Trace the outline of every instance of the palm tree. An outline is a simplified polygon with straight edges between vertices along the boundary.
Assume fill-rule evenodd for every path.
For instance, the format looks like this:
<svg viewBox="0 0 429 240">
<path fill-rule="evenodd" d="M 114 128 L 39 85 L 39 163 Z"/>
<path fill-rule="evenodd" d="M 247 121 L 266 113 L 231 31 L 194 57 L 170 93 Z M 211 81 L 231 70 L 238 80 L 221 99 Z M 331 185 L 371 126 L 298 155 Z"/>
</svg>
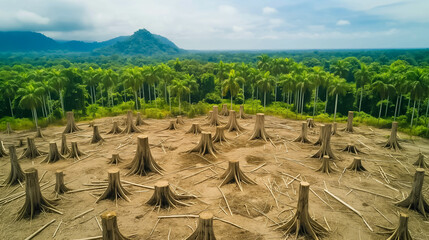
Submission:
<svg viewBox="0 0 429 240">
<path fill-rule="evenodd" d="M 339 95 L 344 95 L 347 93 L 348 87 L 346 82 L 345 79 L 336 77 L 332 82 L 329 87 L 330 91 L 330 95 L 333 96 L 335 95 L 335 100 L 334 117 L 333 121 L 335 122 L 337 110 L 338 98 Z"/>
<path fill-rule="evenodd" d="M 333 74 L 329 73 L 327 73 L 326 77 L 323 82 L 322 85 L 322 86 L 326 88 L 326 92 L 325 103 L 324 113 L 326 113 L 328 102 L 329 91 L 330 85 L 335 77 Z"/>
<path fill-rule="evenodd" d="M 264 54 L 257 57 L 258 60 L 257 65 L 258 69 L 265 72 L 270 70 L 270 65 L 271 59 L 268 55 Z"/>
<path fill-rule="evenodd" d="M 221 60 L 218 65 L 215 68 L 215 69 L 217 72 L 217 74 L 216 74 L 219 80 L 219 83 L 221 87 L 221 96 L 223 99 L 222 91 L 223 93 L 222 85 L 223 81 L 227 76 L 227 65 L 225 65 Z"/>
<path fill-rule="evenodd" d="M 156 83 L 160 80 L 159 75 L 158 76 L 159 71 L 157 66 L 148 66 L 144 72 L 144 76 L 146 79 L 147 84 L 148 82 L 149 88 L 149 95 L 150 93 L 150 87 L 151 83 L 153 85 L 154 95 L 154 99 L 156 102 Z"/>
<path fill-rule="evenodd" d="M 285 66 L 284 60 L 280 58 L 276 58 L 271 61 L 269 65 L 270 65 L 272 75 L 275 76 L 275 85 L 274 89 L 275 93 L 275 101 L 277 101 L 277 85 L 279 81 L 279 77 L 282 72 L 284 72 Z"/>
<path fill-rule="evenodd" d="M 313 72 L 311 73 L 311 77 L 312 83 L 315 89 L 315 93 L 313 111 L 313 117 L 314 117 L 316 110 L 316 105 L 318 97 L 319 89 L 320 85 L 324 82 L 324 78 L 326 77 L 326 72 L 322 70 L 324 69 L 318 66 L 314 66 L 316 67 L 313 67 Z"/>
<path fill-rule="evenodd" d="M 310 85 L 310 75 L 306 70 L 297 75 L 297 83 L 296 88 L 299 89 L 298 102 L 298 109 L 297 107 L 298 113 L 304 114 L 303 113 L 305 92 Z"/>
<path fill-rule="evenodd" d="M 189 94 L 189 102 L 191 105 L 191 92 L 195 92 L 198 91 L 198 85 L 194 76 L 193 75 L 185 74 L 184 76 L 184 80 L 186 83 L 188 88 L 190 89 Z"/>
<path fill-rule="evenodd" d="M 385 82 L 387 78 L 386 73 L 381 73 L 383 74 L 378 74 L 376 78 L 377 80 L 372 83 L 372 87 L 374 91 L 378 92 L 380 96 L 380 107 L 378 120 L 380 120 L 381 116 L 383 101 L 388 90 L 388 87 L 386 83 Z"/>
<path fill-rule="evenodd" d="M 101 78 L 101 80 L 105 88 L 108 95 L 108 103 L 110 106 L 109 97 L 111 101 L 111 106 L 115 105 L 114 104 L 113 102 L 112 89 L 114 86 L 118 78 L 118 74 L 111 69 L 110 69 L 103 71 Z"/>
<path fill-rule="evenodd" d="M 261 89 L 264 93 L 264 110 L 265 112 L 266 104 L 266 93 L 270 91 L 273 87 L 274 82 L 275 80 L 273 76 L 271 76 L 269 71 L 265 71 L 267 72 L 263 73 L 260 80 L 258 80 L 257 84 Z"/>
<path fill-rule="evenodd" d="M 36 128 L 38 127 L 38 123 L 37 112 L 36 108 L 41 105 L 40 93 L 36 89 L 34 86 L 35 82 L 32 81 L 23 88 L 18 89 L 18 94 L 22 97 L 19 103 L 19 106 L 25 109 L 30 109 L 32 113 L 33 119 L 34 119 Z"/>
<path fill-rule="evenodd" d="M 137 92 L 139 91 L 141 85 L 140 82 L 141 78 L 141 74 L 140 70 L 136 67 L 132 68 L 127 68 L 121 76 L 122 80 L 124 81 L 124 85 L 126 88 L 130 88 L 133 90 L 135 98 L 135 106 L 138 111 L 139 109 L 140 102 L 139 101 Z"/>
<path fill-rule="evenodd" d="M 10 109 L 11 113 L 11 116 L 14 117 L 13 107 L 11 99 L 14 99 L 15 97 L 16 92 L 18 88 L 18 86 L 15 81 L 11 80 L 4 80 L 4 81 L 0 87 L 1 89 L 1 91 L 4 97 L 8 98 L 9 102 Z M 2 83 L 3 79 L 0 79 L 1 81 Z"/>
<path fill-rule="evenodd" d="M 331 70 L 335 75 L 345 79 L 347 77 L 349 70 L 350 66 L 349 62 L 348 62 L 344 60 L 339 60 L 332 65 L 331 66 Z"/>
<path fill-rule="evenodd" d="M 282 88 L 284 94 L 284 98 L 286 98 L 286 90 L 288 94 L 287 97 L 287 103 L 290 104 L 290 93 L 295 90 L 296 82 L 295 84 L 295 79 L 292 74 L 293 73 L 290 73 L 286 74 L 282 74 L 279 79 L 280 79 L 280 84 Z M 289 108 L 289 107 L 290 106 L 286 107 Z"/>
<path fill-rule="evenodd" d="M 229 90 L 231 101 L 231 108 L 232 110 L 233 97 L 234 97 L 238 94 L 240 87 L 240 83 L 244 82 L 244 78 L 243 78 L 233 69 L 231 69 L 227 79 L 223 82 L 223 95 L 227 95 L 226 94 Z"/>
<path fill-rule="evenodd" d="M 361 63 L 360 69 L 356 70 L 354 74 L 356 82 L 356 84 L 359 84 L 360 86 L 360 93 L 359 108 L 359 112 L 361 111 L 361 107 L 363 95 L 363 90 L 364 92 L 365 85 L 371 82 L 371 79 L 372 73 L 365 63 Z"/>
<path fill-rule="evenodd" d="M 424 99 L 426 92 L 427 94 L 428 88 L 427 81 L 429 81 L 429 74 L 422 69 L 420 68 L 414 68 L 410 70 L 406 73 L 406 74 L 410 84 L 410 98 L 414 100 L 412 116 L 410 126 L 411 128 L 413 125 L 414 116 L 416 101 L 419 101 L 419 105 L 420 105 L 420 101 Z"/>
<path fill-rule="evenodd" d="M 190 89 L 186 86 L 186 82 L 183 80 L 177 79 L 177 78 L 172 81 L 171 92 L 178 98 L 179 104 L 179 113 L 181 113 L 181 96 L 182 96 L 190 92 Z"/>
</svg>

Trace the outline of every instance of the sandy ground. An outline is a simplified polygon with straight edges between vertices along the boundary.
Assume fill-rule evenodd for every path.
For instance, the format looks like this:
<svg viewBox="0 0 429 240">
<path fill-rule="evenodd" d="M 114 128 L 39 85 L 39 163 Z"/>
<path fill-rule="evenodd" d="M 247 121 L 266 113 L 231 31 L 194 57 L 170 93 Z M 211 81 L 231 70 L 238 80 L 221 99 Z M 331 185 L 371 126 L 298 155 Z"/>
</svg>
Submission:
<svg viewBox="0 0 429 240">
<path fill-rule="evenodd" d="M 62 219 L 62 224 L 54 239 L 77 239 L 102 235 L 95 218 L 107 210 L 117 212 L 119 228 L 124 235 L 134 235 L 134 239 L 168 239 L 184 239 L 192 233 L 196 225 L 196 218 L 161 219 L 154 229 L 159 216 L 182 214 L 197 214 L 204 210 L 211 210 L 215 216 L 237 224 L 240 228 L 215 220 L 214 231 L 217 239 L 285 239 L 281 230 L 275 230 L 274 224 L 287 220 L 296 208 L 299 183 L 286 175 L 296 176 L 310 183 L 315 193 L 309 193 L 309 214 L 331 231 L 322 239 L 386 239 L 388 235 L 376 234 L 384 231 L 376 225 L 395 227 L 398 221 L 397 213 L 403 211 L 410 215 L 409 228 L 414 239 L 429 239 L 429 223 L 420 213 L 394 206 L 393 202 L 409 194 L 415 170 L 413 164 L 419 150 L 429 157 L 429 141 L 399 133 L 404 150 L 396 152 L 382 148 L 382 144 L 386 141 L 390 131 L 371 128 L 363 125 L 355 127 L 356 133 L 340 132 L 340 136 L 332 136 L 332 148 L 340 160 L 334 160 L 336 172 L 329 175 L 315 171 L 320 165 L 320 160 L 308 157 L 318 150 L 319 146 L 291 142 L 301 133 L 301 122 L 266 115 L 265 123 L 267 132 L 274 137 L 273 144 L 258 140 L 248 141 L 254 126 L 255 118 L 237 121 L 246 129 L 242 134 L 225 132 L 230 143 L 214 144 L 220 152 L 214 157 L 206 154 L 204 158 L 186 152 L 198 143 L 200 135 L 185 134 L 193 122 L 200 123 L 205 131 L 215 132 L 215 128 L 207 126 L 205 117 L 190 119 L 184 118 L 185 123 L 176 130 L 164 130 L 171 119 L 156 120 L 144 119 L 149 124 L 141 127 L 143 134 L 148 135 L 152 153 L 156 161 L 164 170 L 164 175 L 152 174 L 145 176 L 125 176 L 126 166 L 135 155 L 137 134 L 107 135 L 114 119 L 123 121 L 126 116 L 98 119 L 94 122 L 100 125 L 100 132 L 106 141 L 102 144 L 89 144 L 93 131 L 86 122 L 79 122 L 82 131 L 67 135 L 68 144 L 76 140 L 81 150 L 87 153 L 87 157 L 76 164 L 72 158 L 51 164 L 41 163 L 43 157 L 19 160 L 23 170 L 34 166 L 39 172 L 39 177 L 47 171 L 41 183 L 55 183 L 55 170 L 64 169 L 66 186 L 75 189 L 88 188 L 84 184 L 107 179 L 107 170 L 113 166 L 106 163 L 113 153 L 118 153 L 125 161 L 117 166 L 121 172 L 121 180 L 152 186 L 160 179 L 167 180 L 178 194 L 196 194 L 199 198 L 185 201 L 193 206 L 159 211 L 145 204 L 154 191 L 134 186 L 124 186 L 132 193 L 130 202 L 120 199 L 117 204 L 107 199 L 95 204 L 96 197 L 104 190 L 88 191 L 66 194 L 58 202 L 58 208 L 65 214 L 43 213 L 32 220 L 14 220 L 18 211 L 24 202 L 24 197 L 0 207 L 0 239 L 24 239 L 53 218 L 57 220 L 33 239 L 50 239 Z M 221 187 L 233 213 L 232 217 L 217 187 L 221 181 L 220 177 L 231 159 L 239 159 L 242 170 L 258 185 L 243 185 L 242 193 L 234 183 Z M 369 171 L 361 174 L 342 170 L 351 163 L 354 155 L 338 151 L 351 141 L 366 154 L 360 155 L 363 159 L 363 164 Z M 55 141 L 60 146 L 63 127 L 51 127 L 43 129 L 44 139 L 36 138 L 36 146 L 46 152 L 50 141 Z M 24 131 L 8 135 L 0 134 L 6 148 L 27 136 L 34 136 L 34 132 Z M 323 192 L 324 187 L 360 212 L 374 231 L 370 231 L 360 217 Z M 0 184 L 7 177 L 10 168 L 9 157 L 2 157 L 0 161 Z M 0 187 L 0 199 L 11 193 L 23 192 L 21 187 L 14 186 L 9 188 Z M 355 190 L 351 191 L 349 187 L 357 187 L 388 196 L 387 198 Z M 309 130 L 309 139 L 314 142 L 318 137 L 318 127 Z M 429 201 L 429 178 L 427 176 L 422 190 Z M 42 192 L 46 198 L 54 198 L 53 185 Z M 70 220 L 75 216 L 91 208 L 96 210 L 74 220 Z M 386 183 L 379 172 L 381 166 L 391 184 Z M 271 184 L 275 199 L 268 189 Z M 227 117 L 220 117 L 221 121 L 227 123 Z M 17 149 L 18 155 L 24 151 L 22 147 Z M 346 124 L 338 124 L 338 129 L 344 128 Z M 377 208 L 389 221 L 374 209 Z"/>
</svg>

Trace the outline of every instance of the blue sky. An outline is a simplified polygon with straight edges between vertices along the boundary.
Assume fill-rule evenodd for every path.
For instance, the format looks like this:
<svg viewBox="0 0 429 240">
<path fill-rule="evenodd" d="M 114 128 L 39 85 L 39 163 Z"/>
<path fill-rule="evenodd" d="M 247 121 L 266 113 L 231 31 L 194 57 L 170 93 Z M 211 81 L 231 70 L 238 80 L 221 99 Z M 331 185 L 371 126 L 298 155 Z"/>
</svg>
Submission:
<svg viewBox="0 0 429 240">
<path fill-rule="evenodd" d="M 17 30 L 28 30 L 40 32 L 55 39 L 68 40 L 103 41 L 117 36 L 128 35 L 141 28 L 145 28 L 154 33 L 165 36 L 184 49 L 214 50 L 235 49 L 316 49 L 349 48 L 414 48 L 429 47 L 429 0 L 267 0 L 257 1 L 233 0 L 229 1 L 181 0 L 63 0 L 0 0 L 0 31 Z"/>
</svg>

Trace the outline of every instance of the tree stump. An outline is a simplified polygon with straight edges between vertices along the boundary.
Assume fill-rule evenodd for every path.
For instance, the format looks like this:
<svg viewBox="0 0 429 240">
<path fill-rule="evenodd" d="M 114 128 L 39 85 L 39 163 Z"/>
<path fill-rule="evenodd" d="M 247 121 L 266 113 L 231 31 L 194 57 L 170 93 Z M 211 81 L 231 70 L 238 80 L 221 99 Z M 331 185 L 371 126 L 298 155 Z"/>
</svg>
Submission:
<svg viewBox="0 0 429 240">
<path fill-rule="evenodd" d="M 70 111 L 66 113 L 67 115 L 67 124 L 65 129 L 63 133 L 72 133 L 81 130 L 80 127 L 79 129 L 75 123 L 74 113 Z"/>
<path fill-rule="evenodd" d="M 49 152 L 47 156 L 42 162 L 51 163 L 57 162 L 58 161 L 65 158 L 59 153 L 58 148 L 56 142 L 50 142 L 49 145 Z"/>
<path fill-rule="evenodd" d="M 120 198 L 121 198 L 129 202 L 130 202 L 130 200 L 127 195 L 132 194 L 126 190 L 122 185 L 120 179 L 119 169 L 109 169 L 108 172 L 108 185 L 106 189 L 102 195 L 96 200 L 96 204 L 97 203 L 102 200 L 107 199 L 115 200 L 115 203 L 119 197 Z"/>
<path fill-rule="evenodd" d="M 227 104 L 223 104 L 221 112 L 219 114 L 223 116 L 229 116 L 229 112 L 227 106 Z"/>
<path fill-rule="evenodd" d="M 7 178 L 4 182 L 5 185 L 8 186 L 14 185 L 24 181 L 25 177 L 17 158 L 16 149 L 13 145 L 9 147 L 10 160 L 11 168 L 10 172 Z"/>
<path fill-rule="evenodd" d="M 186 132 L 186 134 L 190 134 L 191 133 L 195 135 L 197 135 L 202 132 L 202 130 L 199 124 L 200 123 L 192 123 L 192 125 L 190 129 Z"/>
<path fill-rule="evenodd" d="M 171 120 L 169 124 L 169 126 L 164 130 L 176 130 L 177 129 L 176 120 Z"/>
<path fill-rule="evenodd" d="M 217 125 L 215 134 L 212 139 L 213 143 L 214 143 L 218 142 L 222 144 L 222 142 L 228 143 L 226 142 L 228 142 L 224 132 L 224 127 L 218 126 Z"/>
<path fill-rule="evenodd" d="M 117 121 L 114 121 L 113 124 L 112 129 L 106 134 L 119 134 L 123 132 L 122 128 L 121 130 L 120 128 Z"/>
<path fill-rule="evenodd" d="M 102 223 L 102 239 L 105 240 L 127 240 L 130 239 L 121 234 L 118 227 L 117 220 L 116 212 L 112 211 L 110 212 L 106 212 L 101 215 Z"/>
<path fill-rule="evenodd" d="M 43 133 L 42 135 L 41 128 L 39 127 L 37 127 L 37 131 L 35 137 L 36 138 L 44 138 Z"/>
<path fill-rule="evenodd" d="M 411 234 L 410 233 L 408 229 L 408 221 L 409 217 L 408 215 L 404 213 L 400 213 L 398 227 L 395 229 L 393 229 L 391 230 L 392 234 L 387 240 L 412 240 Z"/>
<path fill-rule="evenodd" d="M 46 154 L 46 152 L 40 151 L 37 148 L 34 141 L 34 138 L 31 138 L 27 137 L 27 147 L 22 154 L 19 159 L 27 158 L 32 159 L 33 159 L 44 154 Z"/>
<path fill-rule="evenodd" d="M 155 183 L 155 187 L 154 192 L 152 196 L 146 203 L 146 204 L 160 208 L 169 208 L 171 207 L 176 208 L 179 206 L 192 206 L 189 204 L 185 203 L 179 200 L 194 198 L 193 196 L 186 196 L 178 195 L 172 192 L 167 181 L 159 181 Z"/>
<path fill-rule="evenodd" d="M 308 234 L 311 238 L 315 240 L 319 240 L 319 236 L 327 234 L 328 232 L 324 227 L 311 218 L 308 209 L 308 204 L 310 184 L 307 182 L 301 182 L 299 192 L 299 196 L 296 213 L 290 220 L 282 224 L 275 229 L 279 229 L 283 230 L 285 235 L 291 233 L 295 233 L 295 240 L 299 234 Z"/>
<path fill-rule="evenodd" d="M 409 196 L 405 199 L 396 203 L 397 206 L 404 207 L 410 209 L 410 208 L 415 210 L 422 214 L 425 218 L 427 218 L 427 214 L 425 213 L 429 213 L 429 206 L 422 193 L 425 171 L 421 168 L 417 168 L 414 176 L 414 180 L 411 192 Z"/>
<path fill-rule="evenodd" d="M 129 134 L 133 132 L 140 133 L 141 133 L 141 130 L 136 127 L 133 122 L 133 116 L 132 111 L 128 111 L 127 113 L 126 126 L 124 130 L 121 132 L 124 133 Z"/>
<path fill-rule="evenodd" d="M 182 124 L 182 125 L 186 123 L 183 121 L 183 117 L 180 115 L 179 114 L 176 118 L 176 124 Z"/>
<path fill-rule="evenodd" d="M 342 149 L 341 150 L 341 151 L 351 153 L 358 155 L 359 153 L 363 153 L 359 150 L 358 150 L 356 146 L 351 143 L 348 143 L 346 147 Z"/>
<path fill-rule="evenodd" d="M 65 186 L 64 179 L 64 174 L 62 170 L 57 170 L 55 173 L 56 178 L 56 182 L 54 192 L 57 194 L 63 194 L 69 191 L 71 191 L 71 189 Z"/>
<path fill-rule="evenodd" d="M 312 156 L 314 158 L 322 158 L 326 155 L 327 155 L 332 159 L 338 159 L 333 153 L 333 152 L 330 145 L 331 135 L 331 129 L 332 125 L 331 124 L 327 124 L 323 127 L 322 134 L 322 143 L 320 148 L 319 151 Z"/>
<path fill-rule="evenodd" d="M 240 105 L 239 114 L 237 117 L 241 119 L 247 119 L 252 117 L 247 115 L 246 115 L 244 111 L 244 106 L 242 105 Z"/>
<path fill-rule="evenodd" d="M 311 141 L 308 139 L 307 134 L 307 124 L 306 122 L 302 122 L 301 135 L 294 140 L 294 142 L 309 143 L 311 144 Z"/>
<path fill-rule="evenodd" d="M 209 119 L 209 123 L 207 123 L 211 126 L 217 126 L 221 125 L 221 123 L 218 118 L 218 108 L 217 106 L 213 106 L 213 110 L 210 118 Z"/>
<path fill-rule="evenodd" d="M 266 141 L 268 140 L 266 139 L 271 139 L 271 136 L 267 134 L 264 124 L 264 114 L 262 113 L 258 113 L 256 116 L 256 120 L 255 125 L 252 136 L 249 139 L 249 140 L 262 139 Z"/>
<path fill-rule="evenodd" d="M 392 122 L 392 124 L 391 133 L 387 143 L 386 143 L 384 147 L 390 149 L 398 150 L 402 149 L 402 148 L 399 143 L 397 138 L 397 134 L 398 122 Z"/>
<path fill-rule="evenodd" d="M 412 164 L 414 165 L 418 167 L 419 168 L 423 168 L 425 169 L 429 168 L 429 165 L 425 162 L 424 157 L 424 155 L 420 152 L 419 152 L 417 161 L 414 163 Z"/>
<path fill-rule="evenodd" d="M 347 170 L 358 172 L 356 171 L 368 171 L 363 167 L 362 162 L 360 157 L 355 157 L 353 161 L 347 168 Z"/>
<path fill-rule="evenodd" d="M 342 135 L 338 134 L 337 125 L 336 121 L 335 123 L 334 121 L 333 126 L 332 135 L 335 136 L 340 136 Z"/>
<path fill-rule="evenodd" d="M 149 146 L 148 136 L 144 135 L 137 136 L 137 150 L 133 161 L 126 167 L 131 169 L 129 171 L 126 175 L 134 175 L 132 174 L 144 176 L 151 172 L 157 173 L 162 175 L 161 171 L 163 170 L 155 161 L 151 153 Z"/>
<path fill-rule="evenodd" d="M 94 121 L 90 121 L 88 126 L 92 128 L 95 124 L 95 122 Z"/>
<path fill-rule="evenodd" d="M 347 132 L 352 133 L 354 132 L 353 127 L 353 120 L 354 112 L 352 111 L 348 111 L 348 118 L 346 128 L 344 129 L 346 133 Z"/>
<path fill-rule="evenodd" d="M 228 123 L 226 125 L 224 128 L 228 130 L 229 132 L 236 131 L 240 132 L 244 130 L 244 128 L 239 125 L 237 119 L 235 110 L 230 110 Z"/>
<path fill-rule="evenodd" d="M 10 134 L 14 132 L 11 128 L 10 123 L 11 122 L 7 122 L 7 127 L 5 131 L 6 134 Z"/>
<path fill-rule="evenodd" d="M 113 164 L 118 165 L 119 163 L 123 161 L 123 160 L 119 155 L 119 153 L 115 153 L 117 154 L 112 154 L 112 156 L 113 157 L 109 158 L 109 160 L 108 164 Z"/>
<path fill-rule="evenodd" d="M 316 125 L 313 118 L 307 118 L 307 127 L 310 128 L 315 128 L 316 126 Z"/>
<path fill-rule="evenodd" d="M 38 175 L 38 171 L 34 168 L 30 168 L 24 172 L 26 184 L 25 185 L 25 202 L 21 209 L 20 209 L 18 213 L 17 220 L 25 218 L 33 219 L 34 216 L 41 212 L 55 212 L 61 214 L 54 206 L 54 201 L 44 198 L 41 192 L 40 187 Z"/>
<path fill-rule="evenodd" d="M 205 211 L 199 214 L 199 216 L 198 225 L 194 232 L 185 240 L 216 240 L 216 238 L 214 234 L 213 225 L 213 215 L 210 211 Z"/>
<path fill-rule="evenodd" d="M 322 163 L 320 167 L 315 171 L 318 172 L 327 173 L 328 175 L 333 172 L 335 172 L 335 171 L 330 165 L 330 158 L 328 156 L 324 156 L 322 159 Z"/>
<path fill-rule="evenodd" d="M 149 125 L 149 124 L 144 121 L 142 117 L 140 112 L 137 112 L 136 122 L 136 126 Z"/>
<path fill-rule="evenodd" d="M 208 118 L 209 122 L 212 116 L 213 112 L 214 111 L 210 110 L 206 118 L 207 120 Z"/>
<path fill-rule="evenodd" d="M 0 158 L 3 157 L 8 156 L 7 152 L 6 152 L 3 142 L 4 141 L 0 141 Z"/>
<path fill-rule="evenodd" d="M 255 182 L 247 176 L 242 171 L 239 166 L 239 161 L 237 160 L 231 160 L 230 159 L 229 164 L 227 169 L 220 178 L 224 180 L 220 183 L 220 187 L 226 184 L 235 182 L 241 191 L 243 191 L 241 183 L 250 184 L 256 185 L 256 182 Z"/>
<path fill-rule="evenodd" d="M 92 144 L 100 142 L 104 142 L 105 141 L 101 136 L 99 132 L 99 128 L 98 128 L 99 126 L 98 125 L 94 125 L 93 128 L 93 134 L 92 138 L 90 142 Z"/>
<path fill-rule="evenodd" d="M 79 150 L 77 143 L 78 142 L 71 142 L 71 150 L 68 156 L 66 157 L 69 158 L 73 158 L 79 160 L 80 160 L 80 156 L 85 155 L 85 153 Z"/>
<path fill-rule="evenodd" d="M 62 136 L 61 146 L 60 153 L 63 155 L 69 154 L 70 152 L 70 150 L 68 146 L 67 145 L 66 134 L 63 133 Z"/>
<path fill-rule="evenodd" d="M 318 140 L 312 145 L 319 146 L 317 145 L 322 145 L 323 137 L 323 133 L 325 125 L 324 126 L 323 124 L 319 126 L 319 135 Z"/>
<path fill-rule="evenodd" d="M 210 154 L 217 158 L 215 154 L 217 151 L 214 147 L 212 141 L 211 134 L 212 133 L 203 131 L 201 134 L 201 138 L 197 146 L 190 150 L 189 149 L 189 153 L 194 152 L 196 152 L 200 154 L 201 155 Z"/>
<path fill-rule="evenodd" d="M 19 139 L 18 146 L 16 147 L 22 147 L 26 144 L 24 144 L 24 139 Z"/>
</svg>

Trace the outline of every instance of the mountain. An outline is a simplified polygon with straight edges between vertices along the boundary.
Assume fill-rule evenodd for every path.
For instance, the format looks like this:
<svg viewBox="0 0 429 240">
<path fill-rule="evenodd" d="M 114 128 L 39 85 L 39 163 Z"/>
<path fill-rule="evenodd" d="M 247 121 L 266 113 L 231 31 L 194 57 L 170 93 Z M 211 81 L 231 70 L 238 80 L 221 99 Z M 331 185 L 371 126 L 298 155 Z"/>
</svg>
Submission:
<svg viewBox="0 0 429 240">
<path fill-rule="evenodd" d="M 49 50 L 58 49 L 59 43 L 52 39 L 40 33 L 32 32 L 10 31 L 8 32 L 0 32 L 0 51 L 16 52 L 37 51 L 45 51 Z"/>
</svg>

